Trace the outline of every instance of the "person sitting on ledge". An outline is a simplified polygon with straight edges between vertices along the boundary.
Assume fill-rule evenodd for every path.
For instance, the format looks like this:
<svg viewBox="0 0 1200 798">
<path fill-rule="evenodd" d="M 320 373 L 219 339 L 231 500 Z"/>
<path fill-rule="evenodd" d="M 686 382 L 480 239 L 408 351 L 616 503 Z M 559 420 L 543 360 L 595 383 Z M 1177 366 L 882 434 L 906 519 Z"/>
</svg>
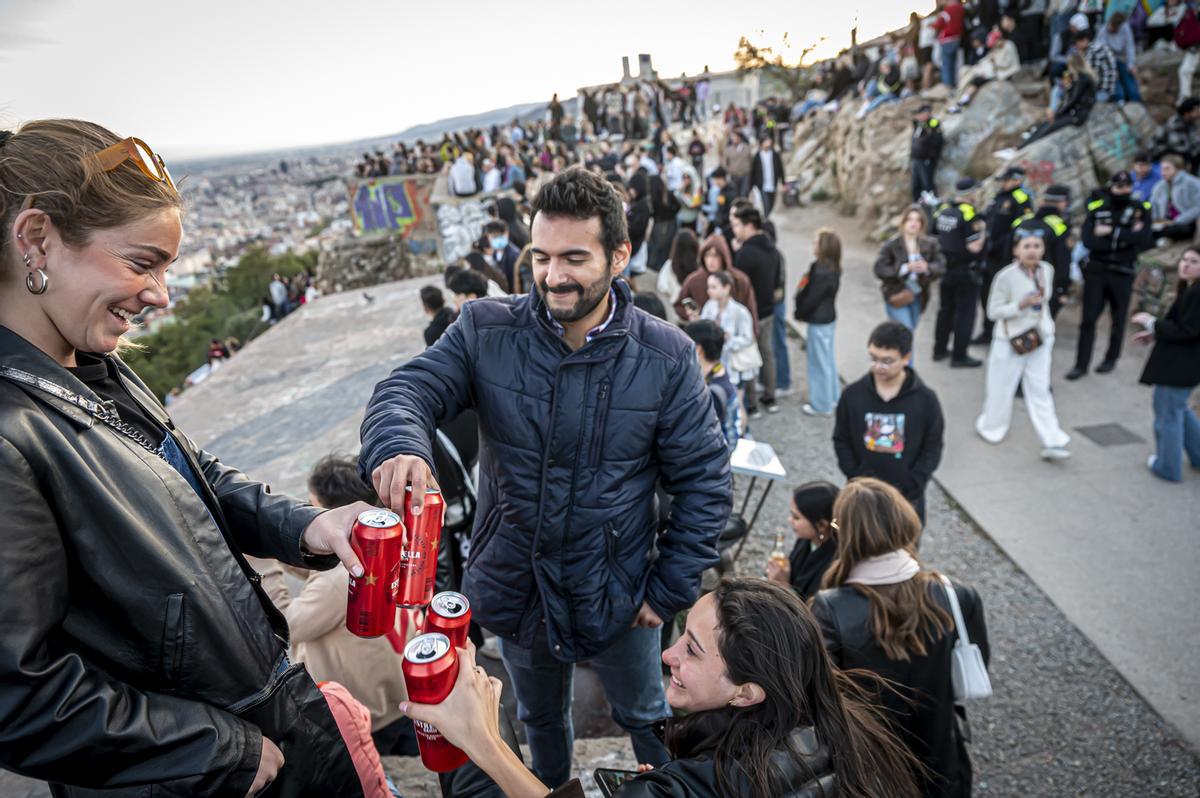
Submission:
<svg viewBox="0 0 1200 798">
<path fill-rule="evenodd" d="M 762 579 L 726 578 L 689 611 L 684 635 L 662 655 L 672 674 L 666 696 L 673 707 L 688 715 L 666 721 L 665 741 L 674 759 L 660 768 L 642 771 L 618 787 L 615 798 L 648 798 L 728 796 L 815 798 L 819 796 L 895 798 L 919 795 L 914 776 L 921 767 L 861 697 L 866 694 L 831 663 L 812 612 L 792 590 Z M 460 664 L 457 684 L 441 705 L 402 704 L 401 709 L 414 719 L 431 724 L 496 780 L 509 798 L 583 798 L 582 786 L 575 779 L 551 793 L 502 742 L 497 728 L 501 682 L 475 666 L 473 647 L 459 650 Z"/>
<path fill-rule="evenodd" d="M 1200 178 L 1186 171 L 1184 158 L 1176 153 L 1164 156 L 1160 164 L 1162 180 L 1154 186 L 1151 196 L 1151 206 L 1154 230 L 1158 246 L 1168 245 L 1171 241 L 1190 240 L 1195 236 L 1197 220 L 1200 216 Z"/>
</svg>

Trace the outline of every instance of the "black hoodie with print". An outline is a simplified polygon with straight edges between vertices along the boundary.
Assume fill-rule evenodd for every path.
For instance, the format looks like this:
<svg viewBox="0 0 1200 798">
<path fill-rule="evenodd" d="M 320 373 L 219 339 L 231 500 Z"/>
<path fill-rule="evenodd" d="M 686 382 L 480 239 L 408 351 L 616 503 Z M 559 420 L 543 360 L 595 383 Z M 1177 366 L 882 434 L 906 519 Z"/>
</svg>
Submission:
<svg viewBox="0 0 1200 798">
<path fill-rule="evenodd" d="M 838 403 L 833 441 L 839 467 L 847 478 L 868 476 L 877 478 L 894 486 L 913 502 L 922 499 L 926 485 L 940 461 L 943 448 L 944 417 L 936 393 L 924 384 L 911 368 L 907 368 L 905 381 L 899 393 L 889 401 L 884 401 L 877 392 L 871 373 L 846 388 Z"/>
</svg>

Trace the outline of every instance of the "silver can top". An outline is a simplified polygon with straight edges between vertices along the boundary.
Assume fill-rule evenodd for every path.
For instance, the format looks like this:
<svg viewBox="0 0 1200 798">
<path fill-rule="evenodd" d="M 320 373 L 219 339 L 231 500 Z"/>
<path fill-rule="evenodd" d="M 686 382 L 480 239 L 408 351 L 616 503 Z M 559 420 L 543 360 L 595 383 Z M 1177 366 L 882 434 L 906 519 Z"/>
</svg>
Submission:
<svg viewBox="0 0 1200 798">
<path fill-rule="evenodd" d="M 417 664 L 431 663 L 438 660 L 450 651 L 450 641 L 446 635 L 439 633 L 427 633 L 415 637 L 406 645 L 404 653 L 405 660 Z"/>
<path fill-rule="evenodd" d="M 431 602 L 431 608 L 440 616 L 446 618 L 457 618 L 467 613 L 470 608 L 469 602 L 463 594 L 452 591 L 445 591 L 435 595 Z"/>
<path fill-rule="evenodd" d="M 362 525 L 373 528 L 389 528 L 401 524 L 401 520 L 398 514 L 391 511 L 379 508 L 376 508 L 360 513 L 357 520 Z"/>
</svg>

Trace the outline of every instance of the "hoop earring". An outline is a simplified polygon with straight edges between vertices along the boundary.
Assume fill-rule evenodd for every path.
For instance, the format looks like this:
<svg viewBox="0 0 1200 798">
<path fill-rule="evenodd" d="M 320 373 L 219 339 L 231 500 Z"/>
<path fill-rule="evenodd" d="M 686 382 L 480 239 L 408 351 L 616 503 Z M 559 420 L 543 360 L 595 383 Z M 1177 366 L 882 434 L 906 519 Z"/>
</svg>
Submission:
<svg viewBox="0 0 1200 798">
<path fill-rule="evenodd" d="M 34 295 L 41 295 L 45 293 L 48 287 L 49 280 L 48 275 L 43 268 L 38 268 L 34 271 L 40 276 L 41 280 L 40 285 L 35 287 L 33 272 L 27 273 L 26 280 L 26 286 L 28 291 Z"/>
</svg>

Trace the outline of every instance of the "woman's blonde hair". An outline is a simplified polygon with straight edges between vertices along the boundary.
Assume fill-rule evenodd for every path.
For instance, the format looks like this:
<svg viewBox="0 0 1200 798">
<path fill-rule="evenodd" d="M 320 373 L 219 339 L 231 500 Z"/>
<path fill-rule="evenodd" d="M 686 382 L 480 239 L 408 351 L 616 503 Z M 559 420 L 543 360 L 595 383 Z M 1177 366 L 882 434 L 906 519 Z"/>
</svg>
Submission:
<svg viewBox="0 0 1200 798">
<path fill-rule="evenodd" d="M 178 191 L 166 183 L 150 179 L 130 161 L 106 172 L 91 156 L 123 139 L 102 126 L 90 122 L 66 119 L 35 120 L 23 124 L 0 145 L 0 230 L 0 265 L 7 259 L 8 232 L 27 197 L 32 197 L 32 207 L 47 214 L 67 245 L 77 248 L 86 245 L 93 231 L 118 227 L 158 211 L 173 208 L 182 209 L 183 201 Z"/>
<path fill-rule="evenodd" d="M 901 549 L 916 558 L 916 545 L 922 530 L 920 519 L 908 500 L 894 487 L 875 478 L 857 478 L 849 482 L 839 493 L 833 509 L 837 530 L 837 555 L 823 578 L 822 587 L 833 588 L 844 586 L 854 566 L 867 559 Z M 924 656 L 927 650 L 927 642 L 940 637 L 954 627 L 950 615 L 932 598 L 930 586 L 939 582 L 936 572 L 922 571 L 911 579 L 897 584 L 868 586 L 853 582 L 853 587 L 867 596 L 870 606 L 870 621 L 873 634 L 889 659 L 908 661 L 911 655 Z"/>
</svg>

